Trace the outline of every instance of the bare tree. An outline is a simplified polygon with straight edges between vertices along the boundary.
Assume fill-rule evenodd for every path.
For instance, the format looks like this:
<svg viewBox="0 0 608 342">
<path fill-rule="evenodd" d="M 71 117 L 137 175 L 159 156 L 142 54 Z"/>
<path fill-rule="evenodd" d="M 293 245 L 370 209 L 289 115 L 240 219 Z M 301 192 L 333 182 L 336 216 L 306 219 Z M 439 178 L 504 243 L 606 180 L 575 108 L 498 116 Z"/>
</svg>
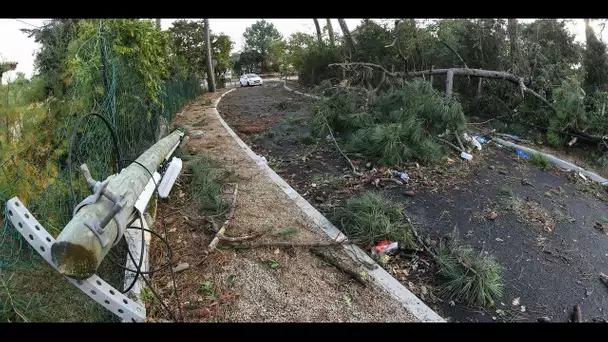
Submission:
<svg viewBox="0 0 608 342">
<path fill-rule="evenodd" d="M 211 51 L 210 36 L 209 19 L 204 19 L 204 31 L 205 47 L 206 53 L 207 75 L 207 80 L 208 84 L 209 92 L 215 92 L 215 84 L 213 68 Z"/>
<path fill-rule="evenodd" d="M 344 19 L 337 19 L 343 34 L 344 38 L 345 41 L 351 51 L 355 51 L 355 45 L 347 25 Z"/>
<path fill-rule="evenodd" d="M 318 20 L 313 18 L 313 19 L 315 26 L 317 34 L 317 37 L 320 44 L 322 43 L 322 33 Z"/>
<path fill-rule="evenodd" d="M 335 45 L 334 34 L 333 27 L 331 23 L 331 19 L 326 19 L 327 22 L 328 36 L 329 34 L 330 44 L 333 48 Z"/>
</svg>

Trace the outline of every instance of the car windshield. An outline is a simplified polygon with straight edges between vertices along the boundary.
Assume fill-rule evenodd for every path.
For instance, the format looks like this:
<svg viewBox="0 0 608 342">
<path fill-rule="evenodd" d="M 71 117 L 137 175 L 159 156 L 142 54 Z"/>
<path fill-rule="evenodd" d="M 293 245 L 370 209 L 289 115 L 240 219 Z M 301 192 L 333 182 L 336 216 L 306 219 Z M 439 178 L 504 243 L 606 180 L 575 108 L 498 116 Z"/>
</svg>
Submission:
<svg viewBox="0 0 608 342">
<path fill-rule="evenodd" d="M 256 74 L 249 74 L 245 76 L 249 78 L 258 77 Z"/>
</svg>

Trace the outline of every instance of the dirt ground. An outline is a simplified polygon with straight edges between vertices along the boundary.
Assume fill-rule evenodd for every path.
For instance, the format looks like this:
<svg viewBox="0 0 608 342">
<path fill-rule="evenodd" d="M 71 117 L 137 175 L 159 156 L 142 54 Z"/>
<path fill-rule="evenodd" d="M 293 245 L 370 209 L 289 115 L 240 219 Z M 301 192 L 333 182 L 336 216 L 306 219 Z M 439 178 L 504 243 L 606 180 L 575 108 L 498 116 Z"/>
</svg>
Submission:
<svg viewBox="0 0 608 342">
<path fill-rule="evenodd" d="M 608 273 L 608 209 L 605 190 L 585 181 L 576 174 L 555 170 L 542 171 L 510 151 L 487 143 L 471 162 L 465 162 L 454 156 L 444 165 L 432 167 L 411 165 L 405 169 L 412 180 L 405 186 L 389 183 L 376 186 L 368 184 L 354 186 L 345 178 L 350 173 L 348 165 L 327 140 L 310 137 L 308 119 L 312 100 L 285 90 L 280 83 L 268 83 L 264 87 L 240 89 L 226 96 L 218 106 L 221 115 L 257 153 L 266 157 L 272 167 L 293 187 L 322 212 L 329 213 L 344 200 L 364 190 L 379 189 L 406 206 L 406 212 L 421 232 L 433 240 L 449 234 L 485 253 L 493 254 L 502 266 L 505 289 L 502 301 L 492 310 L 469 309 L 435 296 L 434 270 L 423 261 L 398 258 L 386 267 L 396 278 L 444 317 L 453 321 L 534 321 L 546 315 L 556 322 L 567 321 L 574 305 L 580 304 L 585 321 L 605 321 L 608 308 L 608 290 L 598 279 L 599 272 Z M 353 163 L 365 170 L 367 161 L 351 156 Z M 488 219 L 494 211 L 496 218 Z M 297 88 L 290 81 L 289 88 Z"/>
<path fill-rule="evenodd" d="M 339 322 L 380 321 L 411 322 L 416 320 L 388 295 L 371 283 L 364 286 L 311 254 L 307 248 L 287 248 L 265 247 L 242 250 L 224 246 L 206 256 L 205 251 L 215 234 L 204 221 L 199 220 L 188 194 L 187 182 L 181 179 L 173 190 L 170 201 L 158 206 L 157 223 L 167 225 L 169 243 L 172 247 L 174 264 L 187 262 L 191 267 L 175 274 L 178 292 L 185 322 L 231 321 L 236 322 Z M 185 148 L 192 154 L 202 153 L 215 159 L 236 174 L 238 189 L 235 215 L 226 232 L 231 237 L 267 233 L 255 243 L 285 241 L 294 243 L 327 242 L 328 238 L 309 221 L 292 201 L 269 179 L 228 134 L 217 118 L 209 109 L 209 93 L 203 98 L 187 107 L 176 118 L 174 123 L 187 129 L 190 138 Z M 178 311 L 169 272 L 157 272 L 152 278 L 153 286 L 173 311 Z M 151 249 L 151 268 L 167 263 L 163 244 L 154 239 Z M 166 320 L 170 317 L 156 304 L 148 303 L 148 316 L 151 321 Z M 341 247 L 327 249 L 345 263 L 349 261 Z M 260 91 L 254 87 L 235 90 L 235 95 L 250 91 Z M 296 233 L 287 237 L 280 234 L 288 227 Z M 358 272 L 364 269 L 351 261 L 349 267 Z M 232 192 L 230 187 L 225 196 L 230 197 Z M 257 109 L 242 109 L 258 113 Z M 257 119 L 265 119 L 262 114 Z"/>
</svg>

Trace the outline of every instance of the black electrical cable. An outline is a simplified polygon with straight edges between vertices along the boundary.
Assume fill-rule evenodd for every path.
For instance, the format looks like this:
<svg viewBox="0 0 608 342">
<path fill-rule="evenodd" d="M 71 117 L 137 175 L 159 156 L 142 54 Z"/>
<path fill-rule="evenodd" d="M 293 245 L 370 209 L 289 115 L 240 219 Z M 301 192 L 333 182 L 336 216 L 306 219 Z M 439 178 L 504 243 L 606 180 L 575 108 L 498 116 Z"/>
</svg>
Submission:
<svg viewBox="0 0 608 342">
<path fill-rule="evenodd" d="M 72 164 L 72 154 L 76 137 L 78 130 L 84 119 L 92 116 L 100 118 L 105 124 L 109 130 L 114 144 L 117 161 L 115 166 L 117 173 L 119 169 L 118 166 L 118 162 L 121 158 L 118 143 L 118 138 L 114 126 L 106 118 L 99 114 L 95 113 L 90 113 L 83 116 L 78 119 L 74 127 L 70 140 L 67 163 L 68 169 L 70 190 L 71 190 L 73 200 L 77 200 L 76 199 L 75 193 L 73 185 Z"/>
<path fill-rule="evenodd" d="M 168 267 L 170 268 L 174 291 L 178 305 L 179 314 L 183 322 L 183 314 L 179 300 L 175 276 L 172 267 L 172 250 L 168 241 L 157 233 L 143 227 L 143 217 L 141 212 L 139 216 L 140 222 L 140 227 L 132 227 L 134 220 L 127 225 L 127 229 L 140 229 L 142 236 L 142 244 L 139 265 L 135 260 L 130 250 L 126 249 L 132 262 L 137 266 L 137 270 L 132 270 L 119 264 L 110 258 L 108 259 L 122 268 L 135 274 L 132 282 L 123 293 L 125 293 L 132 289 L 140 275 L 152 293 L 161 304 L 164 310 L 168 312 L 176 322 L 180 320 L 168 307 L 154 289 L 149 281 L 144 275 L 154 273 Z M 72 154 L 79 127 L 84 119 L 93 116 L 100 118 L 105 124 L 109 130 L 113 141 L 116 155 L 116 171 L 119 172 L 119 163 L 122 161 L 128 161 L 139 165 L 145 169 L 151 177 L 155 185 L 154 190 L 158 196 L 158 185 L 152 173 L 142 164 L 136 161 L 124 160 L 121 159 L 117 135 L 115 128 L 106 118 L 96 113 L 91 113 L 79 118 L 76 123 L 73 130 L 69 145 L 67 166 L 68 166 L 70 182 L 70 189 L 72 193 L 72 198 L 76 199 L 73 183 L 72 168 Z M 144 272 L 141 269 L 143 262 L 143 256 L 145 248 L 145 230 L 158 238 L 167 246 L 167 251 L 168 263 L 155 270 Z M 164 217 L 162 217 L 162 222 L 165 233 L 167 237 L 167 230 L 164 221 Z"/>
<path fill-rule="evenodd" d="M 182 311 L 175 279 L 175 274 L 172 268 L 172 251 L 167 241 L 163 239 L 166 244 L 168 248 L 168 262 L 167 266 L 169 266 L 171 276 L 177 303 L 177 305 L 180 317 L 183 321 L 183 313 Z M 142 167 L 150 176 L 155 186 L 154 190 L 159 198 L 158 188 L 159 184 L 156 181 L 152 172 L 145 166 L 139 162 L 134 160 L 118 160 L 117 163 L 126 162 L 130 162 L 138 165 Z M 141 267 L 143 263 L 143 253 L 145 246 L 145 239 L 144 235 L 143 220 L 140 225 L 141 225 L 142 235 L 142 249 L 140 255 L 140 262 L 137 266 L 137 271 L 134 280 L 133 285 L 141 273 Z M 165 232 L 165 236 L 168 236 L 168 234 L 164 220 L 164 216 L 161 215 L 162 223 Z M 129 256 L 133 263 L 136 264 L 134 258 L 129 250 L 127 250 Z M 157 298 L 161 303 L 165 304 L 158 296 Z M 142 277 L 146 282 L 148 284 L 146 277 Z M 172 316 L 175 317 L 175 315 L 171 312 Z M 163 305 L 167 311 L 167 307 Z M 154 290 L 149 286 L 152 291 Z"/>
</svg>

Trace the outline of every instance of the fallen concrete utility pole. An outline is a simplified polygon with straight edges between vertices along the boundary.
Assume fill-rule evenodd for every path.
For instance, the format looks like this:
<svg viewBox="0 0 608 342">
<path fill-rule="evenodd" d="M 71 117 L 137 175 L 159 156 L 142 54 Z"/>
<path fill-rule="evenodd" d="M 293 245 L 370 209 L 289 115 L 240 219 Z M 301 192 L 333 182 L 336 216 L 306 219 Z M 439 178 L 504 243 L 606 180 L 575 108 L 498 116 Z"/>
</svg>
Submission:
<svg viewBox="0 0 608 342">
<path fill-rule="evenodd" d="M 65 227 L 57 238 L 51 249 L 52 258 L 60 273 L 74 279 L 87 279 L 93 275 L 108 252 L 121 238 L 126 228 L 127 222 L 133 211 L 137 199 L 148 183 L 152 174 L 165 161 L 165 157 L 175 149 L 183 136 L 183 132 L 178 130 L 161 140 L 147 150 L 133 163 L 121 170 L 119 174 L 112 175 L 102 182 L 96 182 L 83 170 L 88 183 L 93 189 L 94 194 L 88 197 L 75 208 L 73 218 Z"/>
</svg>

